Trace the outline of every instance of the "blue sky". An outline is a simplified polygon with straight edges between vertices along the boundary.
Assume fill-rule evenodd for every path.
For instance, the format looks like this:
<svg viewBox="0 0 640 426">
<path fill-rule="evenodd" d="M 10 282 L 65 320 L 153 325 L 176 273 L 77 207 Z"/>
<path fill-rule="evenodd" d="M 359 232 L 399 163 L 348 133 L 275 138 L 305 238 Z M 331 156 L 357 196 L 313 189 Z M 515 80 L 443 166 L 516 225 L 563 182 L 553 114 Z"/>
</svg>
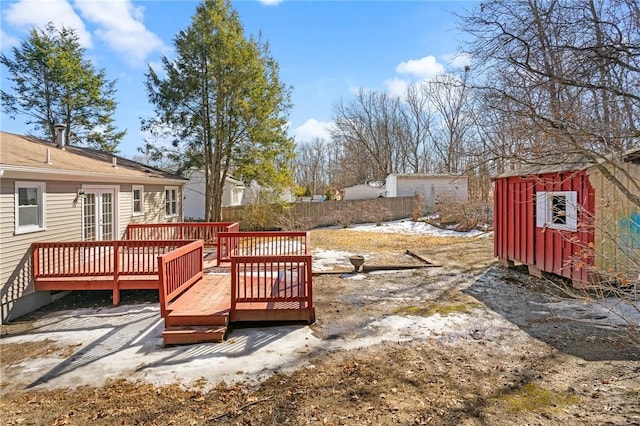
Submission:
<svg viewBox="0 0 640 426">
<path fill-rule="evenodd" d="M 341 99 L 348 100 L 361 88 L 400 94 L 407 83 L 432 78 L 436 73 L 450 71 L 465 64 L 463 55 L 456 55 L 461 35 L 456 29 L 456 19 L 450 12 L 473 8 L 477 1 L 311 1 L 246 0 L 232 2 L 244 26 L 246 35 L 262 32 L 263 38 L 269 42 L 272 54 L 279 64 L 281 81 L 293 87 L 289 132 L 300 143 L 316 137 L 328 137 L 333 105 Z M 142 1 L 118 0 L 35 0 L 1 1 L 0 49 L 10 56 L 10 48 L 26 37 L 32 27 L 43 27 L 48 21 L 76 29 L 87 54 L 98 68 L 105 68 L 109 79 L 117 79 L 117 98 L 116 127 L 128 130 L 119 147 L 120 153 L 128 157 L 136 155 L 136 149 L 143 145 L 144 134 L 140 131 L 140 117 L 149 117 L 152 113 L 144 87 L 146 64 L 158 64 L 162 55 L 174 57 L 172 39 L 178 31 L 189 26 L 198 2 L 189 0 L 164 0 Z M 21 116 L 12 119 L 2 114 L 0 128 L 5 132 L 28 133 Z M 7 90 L 6 69 L 2 69 L 2 89 Z"/>
</svg>

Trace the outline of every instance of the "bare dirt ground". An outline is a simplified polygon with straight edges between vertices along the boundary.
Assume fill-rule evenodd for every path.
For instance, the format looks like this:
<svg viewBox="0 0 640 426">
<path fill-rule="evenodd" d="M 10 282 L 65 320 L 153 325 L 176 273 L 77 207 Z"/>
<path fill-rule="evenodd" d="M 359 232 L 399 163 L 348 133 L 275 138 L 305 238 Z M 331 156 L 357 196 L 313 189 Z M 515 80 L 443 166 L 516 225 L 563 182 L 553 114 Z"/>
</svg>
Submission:
<svg viewBox="0 0 640 426">
<path fill-rule="evenodd" d="M 413 270 L 369 272 L 365 274 L 320 274 L 313 279 L 317 321 L 310 330 L 320 341 L 340 344 L 315 347 L 304 354 L 304 366 L 291 369 L 284 365 L 258 381 L 210 383 L 206 379 L 161 386 L 115 373 L 103 386 L 29 387 L 27 361 L 52 356 L 64 359 L 74 356 L 80 348 L 50 339 L 32 343 L 0 343 L 2 367 L 0 415 L 3 424 L 99 425 L 304 424 L 351 425 L 424 424 L 447 425 L 640 425 L 640 351 L 619 328 L 600 323 L 607 316 L 587 303 L 560 301 L 544 281 L 495 265 L 491 238 L 458 239 L 338 230 L 312 231 L 313 248 L 365 255 L 367 265 L 421 265 L 420 261 L 404 253 L 408 249 L 433 263 L 429 266 Z M 39 317 L 58 309 L 109 305 L 108 295 L 95 293 L 69 296 L 23 321 L 2 328 L 3 338 L 28 334 Z M 155 303 L 149 292 L 125 294 L 124 303 Z M 349 269 L 347 260 L 334 269 Z"/>
</svg>

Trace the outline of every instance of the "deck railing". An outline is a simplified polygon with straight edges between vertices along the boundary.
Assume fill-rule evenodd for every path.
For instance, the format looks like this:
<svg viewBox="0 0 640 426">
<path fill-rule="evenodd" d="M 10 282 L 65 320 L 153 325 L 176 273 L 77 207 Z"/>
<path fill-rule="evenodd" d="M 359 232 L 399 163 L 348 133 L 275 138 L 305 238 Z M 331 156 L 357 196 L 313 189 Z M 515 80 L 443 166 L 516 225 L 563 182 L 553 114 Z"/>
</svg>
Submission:
<svg viewBox="0 0 640 426">
<path fill-rule="evenodd" d="M 201 240 L 197 240 L 170 252 L 162 255 L 158 259 L 158 264 L 160 284 L 160 290 L 159 297 L 162 317 L 165 318 L 170 310 L 170 303 L 193 284 L 203 277 L 203 260 L 204 242 Z"/>
<path fill-rule="evenodd" d="M 230 313 L 231 321 L 235 321 L 238 305 L 245 303 L 267 303 L 267 309 L 306 309 L 311 313 L 313 308 L 312 259 L 310 255 L 271 255 L 267 256 L 231 256 L 231 262 L 232 280 Z"/>
<path fill-rule="evenodd" d="M 217 258 L 218 264 L 222 262 L 230 262 L 232 256 L 247 256 L 300 255 L 311 255 L 309 232 L 300 231 L 285 232 L 281 231 L 273 232 L 228 232 L 218 234 L 218 247 Z"/>
<path fill-rule="evenodd" d="M 113 276 L 117 279 L 118 275 L 146 275 L 158 273 L 157 257 L 189 243 L 184 240 L 143 241 L 133 240 L 111 240 L 107 241 L 59 242 L 37 242 L 32 244 L 33 266 L 33 275 L 35 279 L 40 278 L 91 276 Z"/>
<path fill-rule="evenodd" d="M 177 222 L 175 223 L 141 224 L 129 224 L 126 229 L 125 238 L 129 240 L 165 240 L 178 239 L 193 240 L 200 239 L 204 241 L 204 245 L 208 247 L 216 246 L 218 243 L 217 235 L 221 232 L 235 232 L 239 231 L 239 224 L 236 222 Z"/>
<path fill-rule="evenodd" d="M 228 248 L 227 256 L 231 264 L 232 283 L 230 317 L 235 322 L 238 304 L 267 303 L 269 309 L 307 309 L 313 313 L 312 261 L 309 232 L 240 232 L 219 234 L 219 246 Z"/>
</svg>

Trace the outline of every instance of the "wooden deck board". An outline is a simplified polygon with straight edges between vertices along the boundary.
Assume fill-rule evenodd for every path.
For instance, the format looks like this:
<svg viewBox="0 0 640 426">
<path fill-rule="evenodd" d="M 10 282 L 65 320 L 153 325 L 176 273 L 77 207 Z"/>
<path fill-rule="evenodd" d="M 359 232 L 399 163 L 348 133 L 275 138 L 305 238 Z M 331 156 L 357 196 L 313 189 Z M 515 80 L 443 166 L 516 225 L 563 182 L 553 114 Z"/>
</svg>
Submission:
<svg viewBox="0 0 640 426">
<path fill-rule="evenodd" d="M 231 279 L 230 275 L 214 274 L 205 274 L 201 280 L 196 283 L 183 294 L 178 297 L 174 302 L 169 305 L 170 310 L 174 313 L 179 312 L 183 314 L 190 313 L 194 315 L 205 315 L 220 312 L 228 312 L 230 308 L 231 298 L 230 293 Z"/>
</svg>

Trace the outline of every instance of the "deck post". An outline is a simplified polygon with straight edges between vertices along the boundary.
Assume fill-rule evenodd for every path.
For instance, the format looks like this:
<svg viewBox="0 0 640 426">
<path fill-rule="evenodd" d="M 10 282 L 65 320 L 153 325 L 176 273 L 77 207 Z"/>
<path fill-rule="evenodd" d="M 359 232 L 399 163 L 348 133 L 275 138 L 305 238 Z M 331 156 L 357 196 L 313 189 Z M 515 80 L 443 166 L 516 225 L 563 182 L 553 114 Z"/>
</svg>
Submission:
<svg viewBox="0 0 640 426">
<path fill-rule="evenodd" d="M 229 319 L 232 323 L 236 321 L 236 310 L 237 288 L 238 283 L 237 280 L 238 274 L 237 267 L 238 269 L 237 260 L 233 257 L 231 257 L 231 299 L 230 306 Z"/>
<path fill-rule="evenodd" d="M 36 243 L 32 244 L 32 275 L 34 279 L 39 276 L 40 272 L 39 251 L 38 246 Z"/>
<path fill-rule="evenodd" d="M 161 312 L 161 317 L 166 318 L 167 307 L 166 288 L 166 263 L 162 255 L 157 257 L 158 266 L 159 286 L 159 300 Z"/>
<path fill-rule="evenodd" d="M 118 241 L 114 241 L 113 269 L 114 277 L 114 283 L 113 294 L 112 299 L 113 305 L 118 305 L 120 297 L 119 296 L 119 287 L 120 257 L 120 245 Z M 124 250 L 123 255 L 124 257 Z"/>
<path fill-rule="evenodd" d="M 308 256 L 306 264 L 306 274 L 305 281 L 307 302 L 308 316 L 308 323 L 311 324 L 315 322 L 315 309 L 313 305 L 313 288 L 312 279 L 313 275 L 312 270 L 312 256 Z M 308 253 L 312 252 L 308 247 Z M 307 240 L 308 242 L 308 235 Z"/>
</svg>

